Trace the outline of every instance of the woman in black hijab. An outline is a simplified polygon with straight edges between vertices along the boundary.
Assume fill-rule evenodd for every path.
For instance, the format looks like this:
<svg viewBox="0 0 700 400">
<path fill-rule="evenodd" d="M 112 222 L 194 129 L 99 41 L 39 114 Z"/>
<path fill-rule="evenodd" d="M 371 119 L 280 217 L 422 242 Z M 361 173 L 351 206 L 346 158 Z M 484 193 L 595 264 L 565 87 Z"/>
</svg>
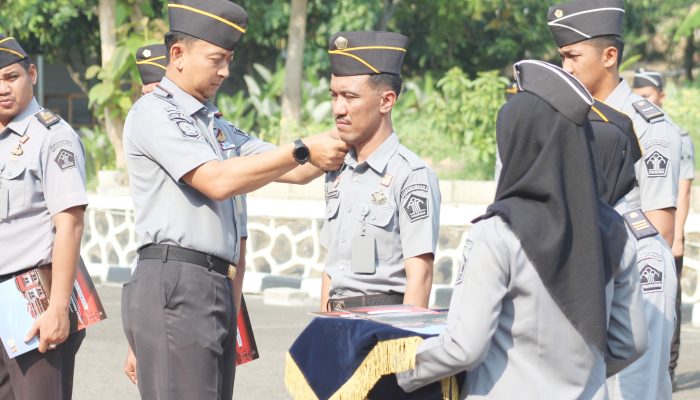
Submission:
<svg viewBox="0 0 700 400">
<path fill-rule="evenodd" d="M 593 99 L 581 84 L 558 67 L 540 62 L 525 61 L 515 65 L 519 87 L 525 91 L 516 95 L 499 111 L 497 130 L 499 155 L 503 163 L 495 199 L 485 215 L 476 220 L 464 247 L 464 258 L 451 301 L 447 329 L 439 336 L 425 340 L 417 352 L 415 369 L 398 376 L 399 384 L 408 391 L 464 370 L 468 372 L 459 398 L 486 397 L 491 399 L 592 398 L 605 396 L 605 360 L 609 355 L 608 312 L 605 286 L 612 287 L 611 277 L 619 267 L 626 238 L 622 219 L 610 207 L 599 200 L 596 171 L 590 145 L 592 136 L 588 115 Z M 621 327 L 613 345 L 616 357 L 634 360 L 646 346 L 645 326 L 630 320 L 630 326 Z M 617 309 L 609 312 L 641 312 L 634 304 L 626 310 Z"/>
</svg>

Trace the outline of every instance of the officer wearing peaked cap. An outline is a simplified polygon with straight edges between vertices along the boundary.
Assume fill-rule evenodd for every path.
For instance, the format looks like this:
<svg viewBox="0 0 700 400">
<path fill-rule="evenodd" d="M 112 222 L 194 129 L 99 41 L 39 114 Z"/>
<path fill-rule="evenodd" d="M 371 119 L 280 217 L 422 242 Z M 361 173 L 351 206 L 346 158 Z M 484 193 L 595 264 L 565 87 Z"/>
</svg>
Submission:
<svg viewBox="0 0 700 400">
<path fill-rule="evenodd" d="M 0 281 L 5 282 L 24 272 L 37 267 L 50 269 L 52 276 L 51 294 L 48 307 L 25 336 L 14 338 L 17 342 L 38 336 L 39 348 L 11 359 L 8 353 L 14 347 L 7 343 L 2 347 L 0 361 L 0 399 L 30 400 L 49 399 L 66 400 L 71 399 L 75 356 L 85 335 L 84 330 L 69 335 L 69 304 L 79 260 L 80 241 L 82 235 L 84 210 L 87 204 L 84 164 L 84 149 L 75 131 L 64 121 L 52 112 L 41 107 L 33 96 L 33 87 L 37 78 L 37 69 L 15 38 L 0 35 L 0 244 Z"/>
<path fill-rule="evenodd" d="M 625 4 L 620 0 L 599 0 L 595 1 L 577 1 L 551 6 L 548 16 L 550 30 L 558 45 L 564 68 L 582 81 L 595 97 L 628 115 L 633 122 L 636 135 L 642 148 L 643 156 L 635 165 L 635 171 L 640 191 L 632 190 L 626 197 L 630 213 L 639 206 L 653 227 L 659 231 L 669 247 L 673 242 L 680 156 L 680 135 L 660 109 L 634 93 L 626 82 L 620 78 L 618 68 L 624 46 L 621 36 Z M 667 398 L 671 395 L 669 374 L 659 366 L 668 364 L 667 352 L 670 347 L 670 331 L 673 327 L 673 316 L 668 297 L 675 296 L 676 284 L 662 277 L 668 275 L 668 249 L 659 249 L 657 244 L 645 239 L 639 242 L 637 259 L 644 297 L 644 305 L 650 337 L 650 348 L 641 358 L 609 381 L 612 396 L 619 398 Z M 659 273 L 650 274 L 650 268 Z"/>
<path fill-rule="evenodd" d="M 330 88 L 333 112 L 340 138 L 351 147 L 341 169 L 326 174 L 326 215 L 320 243 L 328 250 L 321 294 L 321 310 L 383 304 L 411 304 L 427 307 L 432 281 L 432 270 L 439 230 L 440 193 L 436 176 L 418 156 L 400 144 L 391 122 L 391 112 L 401 90 L 400 68 L 407 48 L 408 38 L 398 33 L 366 31 L 362 32 L 340 32 L 331 36 L 329 50 L 332 73 Z"/>
<path fill-rule="evenodd" d="M 672 250 L 675 261 L 675 270 L 678 286 L 679 284 L 683 265 L 684 243 L 684 228 L 689 211 L 691 188 L 694 177 L 694 144 L 688 132 L 678 127 L 681 133 L 681 161 L 678 200 L 675 223 L 675 232 Z M 659 72 L 644 70 L 638 70 L 634 77 L 633 88 L 634 92 L 662 109 L 665 98 L 664 83 L 663 77 Z M 675 370 L 679 356 L 680 338 L 681 293 L 679 289 L 676 294 L 675 309 L 677 318 L 673 335 L 669 368 L 672 382 L 675 377 Z"/>
<path fill-rule="evenodd" d="M 680 158 L 680 135 L 661 110 L 633 93 L 627 82 L 620 78 L 618 69 L 624 47 L 622 36 L 622 24 L 625 12 L 623 0 L 578 0 L 551 6 L 548 12 L 548 25 L 562 57 L 564 69 L 576 76 L 590 90 L 594 97 L 627 114 L 633 123 L 645 156 L 636 164 L 636 173 L 640 188 L 641 208 L 671 247 L 674 234 L 674 217 L 677 199 Z"/>
<path fill-rule="evenodd" d="M 247 14 L 243 8 L 227 0 L 198 1 L 175 0 L 168 4 L 170 31 L 165 36 L 167 71 L 154 91 L 141 97 L 130 110 L 124 127 L 124 150 L 134 199 L 136 233 L 139 244 L 137 267 L 122 293 L 123 325 L 130 347 L 138 361 L 137 380 L 141 397 L 149 399 L 231 399 L 235 370 L 236 304 L 239 300 L 243 273 L 237 270 L 240 254 L 241 225 L 238 216 L 240 205 L 233 197 L 265 185 L 303 164 L 310 162 L 320 169 L 333 170 L 340 166 L 346 151 L 344 143 L 325 134 L 312 136 L 258 155 L 226 158 L 226 151 L 217 137 L 215 121 L 221 115 L 210 101 L 228 74 L 234 48 L 246 30 Z"/>
<path fill-rule="evenodd" d="M 448 328 L 439 336 L 424 340 L 417 351 L 415 369 L 397 375 L 399 386 L 409 391 L 462 371 L 468 371 L 459 398 L 517 399 L 605 399 L 606 361 L 614 361 L 623 367 L 638 357 L 646 347 L 646 331 L 638 278 L 634 266 L 634 246 L 630 250 L 622 219 L 607 205 L 598 200 L 597 180 L 591 147 L 592 136 L 588 118 L 593 99 L 580 82 L 556 66 L 538 61 L 521 61 L 514 66 L 521 93 L 516 94 L 499 112 L 497 127 L 498 148 L 503 164 L 494 202 L 483 216 L 475 220 L 465 245 L 447 319 Z M 586 231 L 587 235 L 576 235 L 575 231 Z"/>
</svg>

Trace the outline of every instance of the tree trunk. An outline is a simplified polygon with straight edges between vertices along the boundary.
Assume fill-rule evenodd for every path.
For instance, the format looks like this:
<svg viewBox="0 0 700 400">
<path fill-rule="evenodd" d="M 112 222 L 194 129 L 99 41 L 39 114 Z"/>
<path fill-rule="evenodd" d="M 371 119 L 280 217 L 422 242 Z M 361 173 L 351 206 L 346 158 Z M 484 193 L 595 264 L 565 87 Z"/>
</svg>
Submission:
<svg viewBox="0 0 700 400">
<path fill-rule="evenodd" d="M 98 9 L 98 13 L 100 29 L 101 51 L 101 62 L 102 68 L 105 68 L 109 63 L 117 47 L 116 30 L 116 0 L 99 0 Z M 124 121 L 119 118 L 112 115 L 113 111 L 109 106 L 104 109 L 104 117 L 105 129 L 116 155 L 116 165 L 117 169 L 124 169 L 125 167 L 122 144 L 122 133 Z"/>
<path fill-rule="evenodd" d="M 287 57 L 285 63 L 285 85 L 282 100 L 282 110 L 281 123 L 280 144 L 287 143 L 293 140 L 296 135 L 296 130 L 301 122 L 301 116 L 302 98 L 301 87 L 303 71 L 303 64 L 307 10 L 307 0 L 291 0 L 290 24 L 289 25 L 287 47 Z"/>
<path fill-rule="evenodd" d="M 692 32 L 687 36 L 686 41 L 686 45 L 684 53 L 684 66 L 686 78 L 690 81 L 694 80 L 693 74 L 694 62 L 694 55 L 696 50 L 695 45 L 695 41 L 694 32 L 690 31 Z"/>
<path fill-rule="evenodd" d="M 376 30 L 381 31 L 386 31 L 390 20 L 393 16 L 396 10 L 399 0 L 383 0 L 383 9 L 381 17 L 376 27 Z"/>
</svg>

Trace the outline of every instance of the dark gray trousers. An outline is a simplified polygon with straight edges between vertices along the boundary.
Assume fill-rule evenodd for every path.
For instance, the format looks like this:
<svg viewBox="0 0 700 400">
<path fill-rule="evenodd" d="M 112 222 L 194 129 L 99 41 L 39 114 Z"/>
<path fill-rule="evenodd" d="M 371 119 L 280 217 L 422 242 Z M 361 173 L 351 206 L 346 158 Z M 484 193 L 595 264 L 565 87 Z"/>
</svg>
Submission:
<svg viewBox="0 0 700 400">
<path fill-rule="evenodd" d="M 140 261 L 130 281 L 124 285 L 122 296 L 122 320 L 127 339 L 137 358 L 138 387 L 142 398 L 152 400 L 220 400 L 232 398 L 235 373 L 235 355 L 236 321 L 232 293 L 231 281 L 222 275 L 193 264 L 170 260 L 165 262 L 150 259 Z"/>
<path fill-rule="evenodd" d="M 0 400 L 70 400 L 72 396 L 75 356 L 85 336 L 85 330 L 81 330 L 70 335 L 68 339 L 54 349 L 42 354 L 37 349 L 10 359 L 2 345 L 2 357 L 0 361 Z"/>
</svg>

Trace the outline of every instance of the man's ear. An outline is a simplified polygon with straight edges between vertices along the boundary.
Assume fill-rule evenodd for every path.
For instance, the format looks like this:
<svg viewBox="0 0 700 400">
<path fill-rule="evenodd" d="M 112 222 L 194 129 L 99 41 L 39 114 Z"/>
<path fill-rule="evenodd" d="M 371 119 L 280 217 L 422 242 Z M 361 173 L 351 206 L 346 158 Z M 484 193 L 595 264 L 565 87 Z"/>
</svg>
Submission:
<svg viewBox="0 0 700 400">
<path fill-rule="evenodd" d="M 384 114 L 389 113 L 393 108 L 395 104 L 397 99 L 397 94 L 392 90 L 381 92 L 380 112 Z"/>
<path fill-rule="evenodd" d="M 170 53 L 170 62 L 176 67 L 178 71 L 182 71 L 183 65 L 183 58 L 185 51 L 185 45 L 182 43 L 176 43 L 171 46 Z"/>
<path fill-rule="evenodd" d="M 27 71 L 32 85 L 36 85 L 38 76 L 38 73 L 35 65 L 31 63 Z"/>
<path fill-rule="evenodd" d="M 617 48 L 613 46 L 609 46 L 603 50 L 603 60 L 605 68 L 617 68 L 618 64 L 618 56 L 619 54 Z"/>
</svg>

